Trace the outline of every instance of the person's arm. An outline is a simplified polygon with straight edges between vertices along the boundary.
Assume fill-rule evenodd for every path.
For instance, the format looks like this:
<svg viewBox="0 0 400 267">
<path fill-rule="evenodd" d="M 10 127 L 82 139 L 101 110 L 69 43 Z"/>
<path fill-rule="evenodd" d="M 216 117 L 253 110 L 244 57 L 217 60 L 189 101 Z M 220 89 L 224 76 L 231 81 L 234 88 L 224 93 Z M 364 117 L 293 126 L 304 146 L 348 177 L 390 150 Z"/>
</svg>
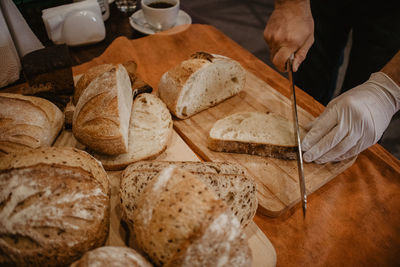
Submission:
<svg viewBox="0 0 400 267">
<path fill-rule="evenodd" d="M 323 163 L 331 161 L 340 161 L 354 156 L 376 143 L 380 139 L 390 122 L 392 117 L 400 108 L 400 50 L 383 69 L 379 72 L 372 74 L 368 81 L 348 91 L 334 99 L 330 102 L 322 114 L 315 121 L 311 129 L 304 138 L 302 142 L 302 147 L 305 152 L 303 157 L 305 161 L 309 162 L 314 161 L 318 163 Z"/>
<path fill-rule="evenodd" d="M 264 31 L 264 37 L 269 47 L 273 64 L 282 72 L 286 71 L 285 67 L 287 60 L 293 52 L 295 55 L 293 67 L 293 71 L 297 71 L 298 67 L 305 58 L 307 53 L 314 41 L 314 23 L 311 12 L 309 0 L 275 0 L 275 8 L 269 19 Z"/>
</svg>

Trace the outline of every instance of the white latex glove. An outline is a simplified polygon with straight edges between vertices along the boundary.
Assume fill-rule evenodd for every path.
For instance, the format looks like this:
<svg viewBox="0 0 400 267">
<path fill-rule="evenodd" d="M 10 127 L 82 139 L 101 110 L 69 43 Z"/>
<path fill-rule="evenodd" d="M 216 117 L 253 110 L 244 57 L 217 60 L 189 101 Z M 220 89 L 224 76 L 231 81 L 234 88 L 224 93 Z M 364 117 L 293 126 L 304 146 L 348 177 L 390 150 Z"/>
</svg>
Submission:
<svg viewBox="0 0 400 267">
<path fill-rule="evenodd" d="M 306 162 L 326 163 L 326 162 L 343 160 L 354 156 L 376 143 L 380 139 L 388 125 L 392 117 L 400 108 L 400 87 L 383 72 L 378 72 L 371 75 L 370 79 L 364 83 L 352 89 L 332 100 L 328 105 L 323 113 L 314 121 L 311 129 L 304 138 L 302 142 L 302 148 L 305 152 L 303 157 Z"/>
</svg>

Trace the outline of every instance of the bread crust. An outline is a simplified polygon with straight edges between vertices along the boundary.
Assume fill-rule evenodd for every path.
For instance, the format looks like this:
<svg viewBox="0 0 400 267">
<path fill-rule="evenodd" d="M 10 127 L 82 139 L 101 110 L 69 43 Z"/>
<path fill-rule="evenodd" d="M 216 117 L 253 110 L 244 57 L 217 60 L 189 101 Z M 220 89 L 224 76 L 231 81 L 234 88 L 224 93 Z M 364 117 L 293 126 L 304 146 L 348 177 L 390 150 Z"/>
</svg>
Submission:
<svg viewBox="0 0 400 267">
<path fill-rule="evenodd" d="M 83 92 L 94 79 L 109 71 L 113 68 L 117 66 L 117 64 L 101 64 L 91 68 L 83 74 L 78 80 L 75 86 L 73 100 L 73 105 L 77 105 L 79 99 Z M 127 71 L 131 81 L 132 85 L 132 90 L 135 90 L 139 86 L 143 86 L 148 84 L 143 82 L 137 73 L 137 66 L 136 62 L 132 61 L 127 61 L 122 64 Z M 138 83 L 138 85 L 134 87 L 134 83 Z"/>
<path fill-rule="evenodd" d="M 280 159 L 288 160 L 292 160 L 296 159 L 296 155 L 297 147 L 291 146 L 280 146 L 268 144 L 256 143 L 243 142 L 239 141 L 227 140 L 223 140 L 215 139 L 209 136 L 207 141 L 208 145 L 208 148 L 214 151 L 220 152 L 237 153 L 255 155 L 266 157 L 272 157 Z"/>
<path fill-rule="evenodd" d="M 51 146 L 62 128 L 64 121 L 64 115 L 58 107 L 49 101 L 38 97 L 7 93 L 0 93 L 0 156 L 14 152 L 20 152 L 26 149 L 30 149 L 45 146 Z"/>
<path fill-rule="evenodd" d="M 73 99 L 73 104 L 76 106 L 80 97 L 81 96 L 83 92 L 94 79 L 106 72 L 110 71 L 116 65 L 110 64 L 102 64 L 91 68 L 82 75 L 77 82 L 75 86 L 74 94 Z"/>
<path fill-rule="evenodd" d="M 17 154 L 11 154 L 4 157 L 0 163 L 0 197 L 4 202 L 0 209 L 0 265 L 14 265 L 22 266 L 26 265 L 41 266 L 67 266 L 80 257 L 87 250 L 103 245 L 108 234 L 110 205 L 109 201 L 110 191 L 107 175 L 99 162 L 85 152 L 73 148 L 47 147 L 32 150 Z"/>
</svg>

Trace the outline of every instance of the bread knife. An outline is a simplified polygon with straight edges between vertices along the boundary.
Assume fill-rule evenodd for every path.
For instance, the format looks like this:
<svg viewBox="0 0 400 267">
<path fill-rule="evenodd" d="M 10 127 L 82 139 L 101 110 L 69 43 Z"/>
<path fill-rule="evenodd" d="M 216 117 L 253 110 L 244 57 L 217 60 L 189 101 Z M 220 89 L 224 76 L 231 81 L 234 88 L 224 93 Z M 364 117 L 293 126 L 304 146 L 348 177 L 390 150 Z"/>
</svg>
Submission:
<svg viewBox="0 0 400 267">
<path fill-rule="evenodd" d="M 300 134 L 298 119 L 298 114 L 297 110 L 296 97 L 294 80 L 293 75 L 293 66 L 294 54 L 291 54 L 287 62 L 286 66 L 288 73 L 291 86 L 292 95 L 291 99 L 292 101 L 293 121 L 295 137 L 295 143 L 297 147 L 297 152 L 296 150 L 297 157 L 297 161 L 299 180 L 301 198 L 303 215 L 305 219 L 307 207 L 307 197 L 305 183 L 303 164 L 302 152 Z"/>
</svg>

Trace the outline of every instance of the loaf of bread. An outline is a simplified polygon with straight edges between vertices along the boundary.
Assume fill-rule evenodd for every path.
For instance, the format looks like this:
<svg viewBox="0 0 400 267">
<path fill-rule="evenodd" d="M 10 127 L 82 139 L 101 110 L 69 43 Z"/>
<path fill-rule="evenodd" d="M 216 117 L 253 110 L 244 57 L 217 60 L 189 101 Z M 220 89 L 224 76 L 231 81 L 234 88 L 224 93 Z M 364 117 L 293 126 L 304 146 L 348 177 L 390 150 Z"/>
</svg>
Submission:
<svg viewBox="0 0 400 267">
<path fill-rule="evenodd" d="M 237 164 L 220 162 L 190 162 L 142 161 L 129 165 L 122 174 L 120 184 L 120 196 L 125 218 L 132 218 L 134 210 L 137 208 L 137 200 L 141 193 L 148 183 L 158 175 L 160 171 L 170 166 L 176 166 L 195 175 L 199 179 L 211 190 L 216 194 L 218 198 L 224 200 L 233 213 L 238 219 L 243 229 L 253 220 L 258 205 L 256 185 L 254 181 L 243 167 Z"/>
<path fill-rule="evenodd" d="M 73 148 L 63 147 L 45 147 L 26 151 L 22 153 L 7 155 L 1 158 L 0 163 L 0 266 L 67 266 L 82 256 L 86 251 L 103 245 L 108 234 L 110 205 L 110 189 L 107 175 L 100 163 L 87 153 Z"/>
<path fill-rule="evenodd" d="M 119 170 L 123 169 L 130 164 L 137 161 L 155 158 L 165 150 L 170 137 L 172 133 L 172 118 L 165 104 L 156 96 L 152 94 L 143 93 L 136 98 L 132 106 L 132 111 L 129 128 L 129 135 L 128 152 L 115 156 L 109 156 L 96 153 L 92 154 L 101 161 L 106 170 Z"/>
<path fill-rule="evenodd" d="M 245 82 L 245 72 L 239 63 L 229 58 L 219 55 L 213 55 L 202 52 L 198 52 L 189 59 L 184 61 L 177 66 L 167 72 L 162 76 L 158 86 L 158 91 L 161 99 L 165 102 L 172 113 L 177 117 L 183 119 L 187 118 L 203 110 L 216 105 L 226 99 L 235 95 L 243 89 Z"/>
<path fill-rule="evenodd" d="M 138 245 L 151 259 L 156 265 L 171 266 L 250 266 L 252 261 L 250 250 L 245 237 L 241 230 L 240 224 L 236 217 L 230 212 L 225 203 L 221 200 L 202 182 L 190 173 L 174 167 L 167 167 L 145 187 L 138 199 L 136 208 L 131 219 L 134 221 L 133 231 Z"/>
<path fill-rule="evenodd" d="M 130 78 L 125 68 L 119 64 L 91 81 L 90 83 L 79 98 L 74 112 L 72 130 L 74 135 L 77 140 L 92 150 L 107 155 L 116 155 L 128 152 L 128 136 L 129 124 L 133 99 L 132 94 Z"/>
<path fill-rule="evenodd" d="M 242 153 L 254 155 L 273 157 L 281 159 L 295 159 L 297 147 L 295 141 L 294 128 L 292 122 L 274 113 L 250 112 L 242 112 L 233 114 L 215 122 L 209 133 L 208 142 L 208 147 L 213 151 L 237 153 Z M 301 138 L 305 135 L 306 131 L 301 128 L 300 133 Z"/>
<path fill-rule="evenodd" d="M 0 93 L 0 156 L 10 153 L 45 146 L 51 146 L 61 129 L 64 121 L 64 115 L 58 107 L 49 101 L 38 97 L 18 95 L 18 94 Z"/>
<path fill-rule="evenodd" d="M 120 267 L 130 266 L 135 267 L 152 267 L 152 265 L 140 254 L 133 249 L 126 247 L 109 246 L 105 246 L 89 251 L 79 260 L 74 263 L 74 267 L 90 267 L 94 266 L 99 267 L 113 267 L 111 266 Z"/>
</svg>

